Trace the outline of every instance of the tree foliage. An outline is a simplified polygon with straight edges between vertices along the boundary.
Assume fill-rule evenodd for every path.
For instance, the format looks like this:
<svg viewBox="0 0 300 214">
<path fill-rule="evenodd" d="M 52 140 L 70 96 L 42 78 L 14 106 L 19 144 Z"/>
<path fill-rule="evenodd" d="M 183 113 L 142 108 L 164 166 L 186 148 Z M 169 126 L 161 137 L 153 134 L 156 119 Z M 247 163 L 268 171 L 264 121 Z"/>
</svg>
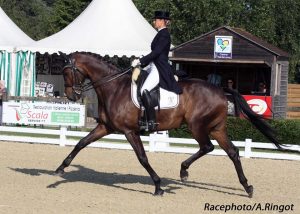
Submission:
<svg viewBox="0 0 300 214">
<path fill-rule="evenodd" d="M 53 14 L 51 18 L 50 17 L 50 22 L 51 32 L 54 33 L 59 31 L 65 27 L 71 22 L 88 6 L 91 1 L 92 0 L 56 0 L 53 5 Z"/>
<path fill-rule="evenodd" d="M 46 37 L 51 35 L 64 28 L 82 12 L 91 1 L 92 0 L 25 0 L 0 0 L 0 5 L 10 18 L 26 33 L 33 39 L 38 40 Z"/>
<path fill-rule="evenodd" d="M 33 39 L 37 40 L 46 36 L 48 32 L 49 24 L 48 20 L 50 16 L 51 12 L 51 8 L 49 4 L 45 1 L 41 0 L 29 0 L 25 1 L 19 0 L 0 0 L 0 5 L 7 14 L 19 27 Z"/>
<path fill-rule="evenodd" d="M 294 82 L 296 66 L 300 66 L 300 9 L 300 0 L 133 0 L 136 6 L 144 17 L 151 23 L 154 11 L 157 10 L 168 10 L 171 12 L 172 22 L 170 26 L 173 44 L 177 45 L 192 39 L 223 25 L 242 28 L 251 33 L 261 38 L 286 51 L 290 54 L 290 81 Z M 13 21 L 32 38 L 37 40 L 49 36 L 65 27 L 83 11 L 92 0 L 0 0 L 0 5 Z"/>
<path fill-rule="evenodd" d="M 300 67 L 300 0 L 168 0 L 134 0 L 134 2 L 143 15 L 150 21 L 155 10 L 170 10 L 172 18 L 171 31 L 173 44 L 177 45 L 190 40 L 223 25 L 234 27 L 242 28 L 249 32 L 286 51 L 290 54 L 290 71 L 289 78 L 290 82 L 295 82 L 296 66 Z"/>
</svg>

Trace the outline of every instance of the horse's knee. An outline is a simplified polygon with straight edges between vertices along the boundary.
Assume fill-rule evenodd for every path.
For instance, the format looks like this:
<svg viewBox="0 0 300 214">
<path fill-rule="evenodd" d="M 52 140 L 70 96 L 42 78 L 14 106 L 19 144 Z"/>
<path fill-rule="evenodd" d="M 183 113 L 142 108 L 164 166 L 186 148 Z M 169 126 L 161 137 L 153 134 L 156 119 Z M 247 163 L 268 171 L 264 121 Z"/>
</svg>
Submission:
<svg viewBox="0 0 300 214">
<path fill-rule="evenodd" d="M 188 159 L 188 160 L 182 162 L 181 165 L 181 171 L 183 171 L 187 170 L 192 163 L 193 162 L 204 155 L 214 150 L 214 145 L 210 142 L 206 144 L 199 149 L 199 151 L 192 156 L 192 159 Z"/>
<path fill-rule="evenodd" d="M 213 144 L 211 143 L 209 143 L 205 145 L 202 150 L 206 153 L 212 152 L 214 149 L 215 148 Z"/>
</svg>

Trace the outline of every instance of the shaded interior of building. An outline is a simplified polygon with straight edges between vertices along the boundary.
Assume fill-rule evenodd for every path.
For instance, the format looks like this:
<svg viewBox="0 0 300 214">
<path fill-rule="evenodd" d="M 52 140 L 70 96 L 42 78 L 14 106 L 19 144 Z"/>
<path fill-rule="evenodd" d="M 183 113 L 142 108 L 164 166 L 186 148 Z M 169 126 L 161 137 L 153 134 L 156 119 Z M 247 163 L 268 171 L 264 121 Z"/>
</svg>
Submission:
<svg viewBox="0 0 300 214">
<path fill-rule="evenodd" d="M 211 75 L 217 77 L 216 85 L 223 87 L 227 87 L 227 82 L 230 78 L 234 83 L 233 87 L 238 90 L 241 94 L 246 95 L 254 94 L 255 95 L 270 95 L 270 91 L 271 69 L 268 65 L 264 64 L 227 63 L 219 63 L 197 62 L 177 62 L 179 65 L 179 69 L 184 71 L 188 73 L 190 77 L 195 78 L 199 78 L 208 81 Z M 266 92 L 261 92 L 259 86 L 261 83 L 265 83 Z"/>
</svg>

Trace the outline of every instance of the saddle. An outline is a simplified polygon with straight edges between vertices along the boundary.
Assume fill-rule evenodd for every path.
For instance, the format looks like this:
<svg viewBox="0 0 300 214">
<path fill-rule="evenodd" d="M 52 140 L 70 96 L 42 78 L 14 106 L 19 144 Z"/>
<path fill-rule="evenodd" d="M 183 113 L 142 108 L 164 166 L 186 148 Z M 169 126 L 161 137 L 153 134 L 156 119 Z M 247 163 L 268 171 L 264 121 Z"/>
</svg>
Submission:
<svg viewBox="0 0 300 214">
<path fill-rule="evenodd" d="M 156 116 L 155 109 L 159 111 L 161 109 L 169 109 L 176 108 L 179 104 L 179 95 L 173 92 L 164 89 L 159 87 L 158 85 L 151 90 L 150 92 L 146 90 L 143 91 L 143 94 L 141 94 L 141 89 L 143 85 L 149 74 L 146 70 L 141 71 L 137 66 L 133 71 L 132 75 L 131 94 L 132 101 L 136 107 L 140 109 L 141 113 L 139 117 L 139 125 L 141 130 L 152 131 L 156 130 L 157 123 L 156 122 Z"/>
</svg>

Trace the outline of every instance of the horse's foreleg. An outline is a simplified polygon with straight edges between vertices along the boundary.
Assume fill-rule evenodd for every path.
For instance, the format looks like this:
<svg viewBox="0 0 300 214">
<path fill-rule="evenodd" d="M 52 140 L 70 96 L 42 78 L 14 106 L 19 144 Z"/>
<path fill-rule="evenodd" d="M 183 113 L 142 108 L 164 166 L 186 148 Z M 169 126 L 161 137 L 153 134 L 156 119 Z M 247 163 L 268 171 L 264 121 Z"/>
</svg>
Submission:
<svg viewBox="0 0 300 214">
<path fill-rule="evenodd" d="M 155 190 L 154 195 L 163 195 L 164 191 L 162 190 L 160 185 L 161 181 L 160 178 L 153 169 L 150 165 L 147 157 L 142 143 L 139 135 L 138 135 L 132 131 L 125 134 L 128 141 L 129 141 L 135 152 L 139 161 L 141 164 L 147 171 L 150 175 L 155 185 Z"/>
<path fill-rule="evenodd" d="M 75 157 L 80 151 L 82 149 L 91 143 L 95 141 L 108 134 L 108 132 L 105 126 L 99 124 L 96 128 L 91 131 L 88 135 L 80 140 L 69 155 L 65 158 L 61 165 L 56 169 L 55 173 L 58 175 L 62 175 L 64 172 L 64 168 L 68 167 L 72 161 Z"/>
<path fill-rule="evenodd" d="M 185 182 L 188 178 L 188 173 L 187 169 L 189 168 L 191 164 L 201 157 L 210 152 L 214 150 L 214 146 L 213 145 L 210 141 L 209 137 L 207 135 L 199 133 L 193 133 L 194 138 L 196 139 L 199 144 L 200 148 L 199 151 L 194 154 L 186 160 L 181 163 L 180 175 L 181 181 Z"/>
</svg>

